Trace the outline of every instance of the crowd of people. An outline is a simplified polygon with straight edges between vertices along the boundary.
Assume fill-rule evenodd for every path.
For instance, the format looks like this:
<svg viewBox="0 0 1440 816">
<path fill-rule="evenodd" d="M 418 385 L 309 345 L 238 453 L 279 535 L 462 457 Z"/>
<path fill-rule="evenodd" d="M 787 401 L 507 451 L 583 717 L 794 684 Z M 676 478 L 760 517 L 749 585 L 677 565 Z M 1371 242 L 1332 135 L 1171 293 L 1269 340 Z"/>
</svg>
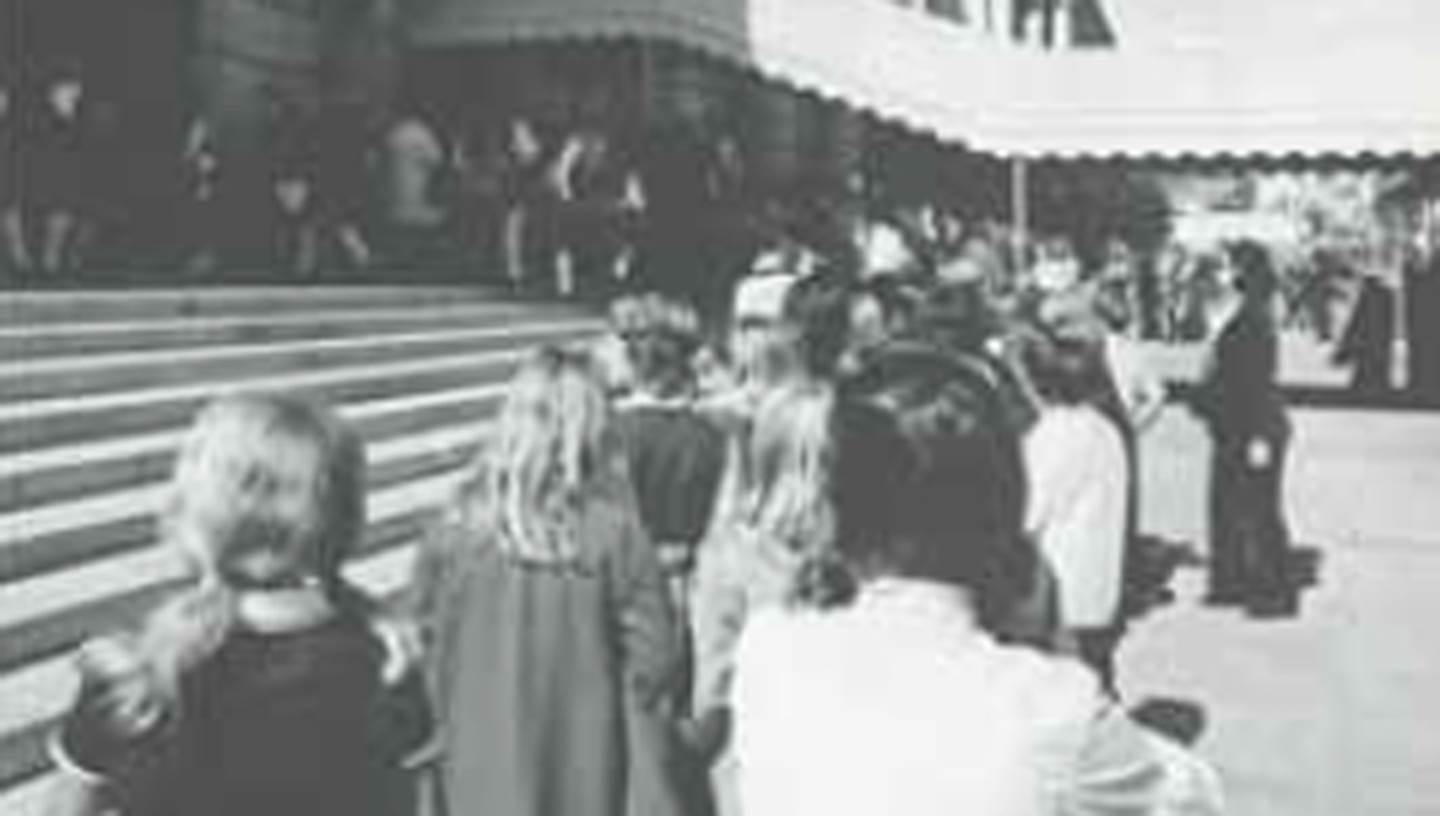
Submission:
<svg viewBox="0 0 1440 816">
<path fill-rule="evenodd" d="M 747 254 L 762 240 L 765 207 L 745 187 L 743 162 L 736 141 L 682 127 L 649 126 L 642 135 L 608 125 L 604 111 L 549 117 L 531 112 L 455 112 L 433 104 L 403 103 L 382 116 L 359 100 L 333 97 L 314 103 L 275 85 L 259 89 L 253 133 L 220 126 L 201 112 L 170 143 L 122 144 L 113 101 L 94 99 L 82 71 L 61 66 L 30 88 L 0 75 L 0 213 L 0 276 L 31 285 L 61 285 L 86 270 L 110 274 L 138 265 L 222 280 L 225 272 L 264 269 L 285 280 L 312 280 L 322 273 L 360 278 L 371 269 L 419 277 L 440 274 L 474 280 L 490 277 L 528 290 L 607 296 L 624 280 L 632 288 L 710 287 L 710 292 L 687 292 L 718 308 L 725 286 L 745 271 Z M 174 192 L 157 211 L 158 192 L 136 207 L 114 168 L 134 151 L 144 152 L 152 172 L 146 188 Z M 138 247 L 146 218 L 166 222 L 160 246 Z M 700 267 L 682 283 L 652 272 L 681 262 Z M 174 153 L 156 164 L 151 153 Z"/>
<path fill-rule="evenodd" d="M 496 418 L 454 494 L 438 497 L 402 597 L 373 600 L 344 577 L 365 525 L 365 461 L 360 437 L 329 409 L 289 394 L 226 396 L 202 411 L 182 445 L 159 530 L 191 567 L 191 583 L 136 627 L 94 639 L 79 650 L 82 691 L 54 737 L 56 813 L 393 814 L 414 812 L 421 781 L 430 812 L 524 814 L 745 814 L 1221 814 L 1221 781 L 1189 743 L 1194 725 L 1134 714 L 1115 660 L 1128 627 L 1164 597 L 1173 554 L 1146 544 L 1138 526 L 1139 442 L 1166 399 L 1090 283 L 1002 300 L 958 266 L 939 276 L 802 274 L 782 259 L 739 281 L 723 344 L 690 303 L 656 292 L 615 300 L 610 333 L 587 347 L 540 347 L 518 366 Z M 1215 436 L 1209 601 L 1263 617 L 1294 614 L 1297 588 L 1286 572 L 1288 540 L 1280 494 L 1289 428 L 1276 384 L 1275 274 L 1262 247 L 1241 244 L 1225 263 L 1238 293 L 1193 406 Z"/>
</svg>

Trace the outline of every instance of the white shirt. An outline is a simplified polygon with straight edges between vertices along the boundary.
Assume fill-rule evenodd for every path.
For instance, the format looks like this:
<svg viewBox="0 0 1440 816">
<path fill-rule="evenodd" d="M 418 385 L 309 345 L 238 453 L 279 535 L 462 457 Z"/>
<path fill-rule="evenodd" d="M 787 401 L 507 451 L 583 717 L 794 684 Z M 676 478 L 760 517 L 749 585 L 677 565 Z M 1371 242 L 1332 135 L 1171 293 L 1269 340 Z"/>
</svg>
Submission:
<svg viewBox="0 0 1440 816">
<path fill-rule="evenodd" d="M 738 647 L 733 695 L 738 794 L 744 816 L 890 816 L 958 816 L 1034 816 L 1179 813 L 1160 806 L 1174 786 L 1167 761 L 1141 730 L 1104 699 L 1092 674 L 1079 663 L 1021 647 L 1002 646 L 977 627 L 965 592 L 941 584 L 894 580 L 868 586 L 851 607 L 830 611 L 775 608 L 753 614 Z M 1201 807 L 1186 813 L 1209 814 L 1219 810 Z M 1183 806 L 1196 805 L 1192 797 L 1181 797 Z"/>
<path fill-rule="evenodd" d="M 1156 418 L 1164 405 L 1166 394 L 1164 383 L 1157 377 L 1145 360 L 1143 347 L 1127 338 L 1112 332 L 1105 336 L 1104 352 L 1107 365 L 1133 427 L 1142 430 Z"/>
<path fill-rule="evenodd" d="M 1025 439 L 1024 449 L 1029 486 L 1026 531 L 1035 536 L 1058 584 L 1061 622 L 1065 628 L 1097 628 L 1112 625 L 1118 612 L 1121 590 L 1129 473 L 1123 441 L 1118 431 L 1099 411 L 1088 406 L 1047 406 Z"/>
<path fill-rule="evenodd" d="M 393 223 L 414 226 L 433 226 L 443 219 L 444 214 L 431 200 L 431 181 L 445 161 L 444 149 L 434 131 L 420 119 L 408 118 L 395 123 L 387 137 L 390 166 L 389 209 Z"/>
</svg>

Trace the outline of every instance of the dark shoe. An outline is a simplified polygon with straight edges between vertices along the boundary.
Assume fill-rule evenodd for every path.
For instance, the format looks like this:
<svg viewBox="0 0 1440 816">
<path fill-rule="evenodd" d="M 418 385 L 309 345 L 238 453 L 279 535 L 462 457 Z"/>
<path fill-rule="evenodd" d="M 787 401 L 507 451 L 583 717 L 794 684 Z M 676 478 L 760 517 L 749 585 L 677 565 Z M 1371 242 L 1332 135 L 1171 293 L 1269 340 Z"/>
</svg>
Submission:
<svg viewBox="0 0 1440 816">
<path fill-rule="evenodd" d="M 1246 601 L 1245 595 L 1241 590 L 1227 589 L 1211 589 L 1204 597 L 1202 602 L 1207 606 L 1218 607 L 1237 607 L 1245 605 Z"/>
<path fill-rule="evenodd" d="M 1245 601 L 1244 605 L 1247 615 L 1252 618 L 1261 619 L 1280 619 L 1298 617 L 1300 609 L 1298 592 L 1286 591 L 1253 596 Z"/>
</svg>

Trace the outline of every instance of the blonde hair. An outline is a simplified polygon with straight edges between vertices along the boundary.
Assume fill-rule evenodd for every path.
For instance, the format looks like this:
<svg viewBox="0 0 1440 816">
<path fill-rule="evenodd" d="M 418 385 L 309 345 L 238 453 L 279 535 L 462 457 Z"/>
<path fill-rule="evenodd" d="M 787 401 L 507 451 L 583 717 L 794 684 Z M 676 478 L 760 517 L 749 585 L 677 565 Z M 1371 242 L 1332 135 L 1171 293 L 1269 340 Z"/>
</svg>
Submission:
<svg viewBox="0 0 1440 816">
<path fill-rule="evenodd" d="M 328 409 L 291 395 L 244 394 L 219 398 L 201 410 L 181 444 L 160 526 L 166 545 L 176 548 L 192 568 L 194 583 L 150 615 L 133 646 L 151 670 L 152 690 L 168 705 L 178 704 L 180 676 L 219 649 L 236 624 L 236 594 L 248 590 L 318 585 L 337 603 L 351 603 L 355 593 L 342 585 L 339 567 L 361 535 L 364 522 L 364 453 L 360 437 Z"/>
<path fill-rule="evenodd" d="M 329 584 L 337 580 L 340 566 L 362 533 L 365 515 L 364 454 L 360 437 L 328 409 L 294 396 L 275 394 L 244 394 L 220 398 L 201 411 L 183 442 L 177 459 L 164 526 L 167 537 L 185 553 L 203 576 L 242 588 L 284 586 L 315 580 Z"/>
<path fill-rule="evenodd" d="M 554 565 L 577 565 L 585 555 L 577 529 L 582 503 L 613 474 L 618 452 L 610 422 L 610 409 L 599 373 L 587 354 L 547 346 L 522 363 L 511 381 L 489 443 L 478 455 L 460 502 L 460 517 L 466 524 L 487 526 L 496 549 L 521 561 Z"/>
<path fill-rule="evenodd" d="M 795 552 L 808 553 L 828 544 L 832 525 L 829 480 L 831 452 L 830 422 L 834 400 L 832 388 L 822 384 L 794 383 L 764 395 L 749 429 L 741 443 L 731 523 L 737 523 Z"/>
</svg>

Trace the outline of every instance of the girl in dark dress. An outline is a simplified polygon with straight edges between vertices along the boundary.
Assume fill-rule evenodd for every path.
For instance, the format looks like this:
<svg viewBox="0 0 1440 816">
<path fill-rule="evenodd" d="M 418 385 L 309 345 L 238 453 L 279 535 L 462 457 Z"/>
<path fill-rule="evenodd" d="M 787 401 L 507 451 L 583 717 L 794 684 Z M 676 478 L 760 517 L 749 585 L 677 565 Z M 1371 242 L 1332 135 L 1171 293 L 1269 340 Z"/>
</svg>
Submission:
<svg viewBox="0 0 1440 816">
<path fill-rule="evenodd" d="M 644 525 L 657 550 L 677 605 L 684 611 L 697 546 L 708 526 L 725 466 L 726 438 L 719 426 L 701 413 L 696 404 L 697 378 L 693 363 L 700 339 L 684 326 L 662 319 L 632 334 L 626 341 L 627 357 L 636 376 L 635 392 L 619 403 L 618 421 Z"/>
<path fill-rule="evenodd" d="M 80 649 L 81 692 L 51 746 L 62 772 L 50 813 L 76 816 L 117 812 L 126 816 L 392 816 L 409 812 L 402 759 L 429 737 L 430 721 L 424 686 L 401 627 L 376 621 L 371 602 L 341 579 L 340 568 L 364 529 L 364 463 L 359 438 L 330 414 L 288 397 L 223 398 L 203 412 L 181 448 L 163 529 L 167 540 L 194 569 L 195 580 L 136 630 L 92 641 Z"/>
</svg>

